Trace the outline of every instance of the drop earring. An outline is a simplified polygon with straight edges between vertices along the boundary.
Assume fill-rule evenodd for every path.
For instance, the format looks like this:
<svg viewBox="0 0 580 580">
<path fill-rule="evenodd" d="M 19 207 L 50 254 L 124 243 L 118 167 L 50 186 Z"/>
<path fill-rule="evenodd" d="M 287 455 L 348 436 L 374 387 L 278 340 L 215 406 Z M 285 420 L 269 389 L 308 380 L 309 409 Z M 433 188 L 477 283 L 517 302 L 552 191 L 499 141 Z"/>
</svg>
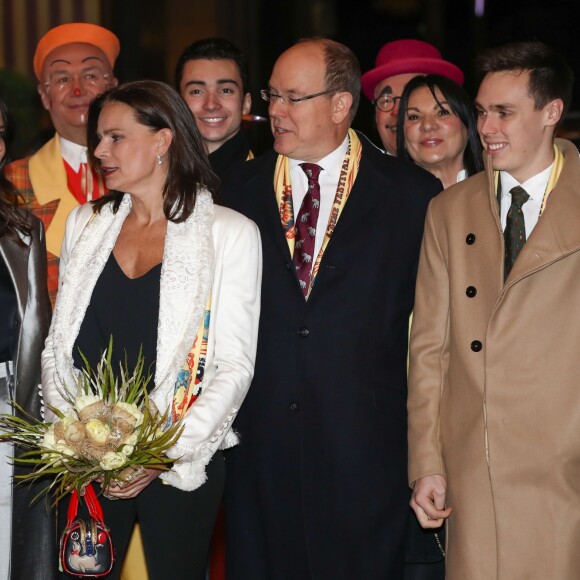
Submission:
<svg viewBox="0 0 580 580">
<path fill-rule="evenodd" d="M 157 157 L 157 161 L 158 165 L 162 165 L 163 163 L 163 158 L 162 156 L 158 154 Z"/>
</svg>

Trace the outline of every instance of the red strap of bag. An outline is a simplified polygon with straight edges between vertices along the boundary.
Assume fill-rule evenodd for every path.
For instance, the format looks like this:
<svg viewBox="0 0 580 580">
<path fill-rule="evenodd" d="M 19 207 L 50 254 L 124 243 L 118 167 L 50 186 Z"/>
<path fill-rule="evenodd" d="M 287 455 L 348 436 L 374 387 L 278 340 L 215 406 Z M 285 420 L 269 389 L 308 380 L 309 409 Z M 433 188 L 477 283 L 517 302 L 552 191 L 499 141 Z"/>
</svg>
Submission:
<svg viewBox="0 0 580 580">
<path fill-rule="evenodd" d="M 92 486 L 89 482 L 85 489 L 84 499 L 89 511 L 90 516 L 99 523 L 104 526 L 104 517 L 100 503 Z M 75 488 L 72 492 L 67 514 L 67 527 L 71 526 L 77 515 L 78 511 L 79 496 L 77 491 Z"/>
</svg>

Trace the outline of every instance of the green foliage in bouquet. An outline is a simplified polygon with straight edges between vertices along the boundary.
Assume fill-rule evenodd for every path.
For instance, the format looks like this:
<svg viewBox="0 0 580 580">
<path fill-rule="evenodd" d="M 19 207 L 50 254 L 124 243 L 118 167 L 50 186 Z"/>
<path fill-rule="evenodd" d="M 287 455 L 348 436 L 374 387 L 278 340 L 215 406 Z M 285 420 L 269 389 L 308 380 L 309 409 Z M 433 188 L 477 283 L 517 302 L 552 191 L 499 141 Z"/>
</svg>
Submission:
<svg viewBox="0 0 580 580">
<path fill-rule="evenodd" d="M 120 366 L 120 372 L 116 373 L 112 365 L 112 340 L 94 371 L 83 356 L 85 367 L 78 377 L 75 393 L 67 388 L 58 391 L 69 406 L 65 412 L 49 407 L 59 418 L 53 423 L 47 423 L 30 416 L 16 404 L 17 414 L 0 415 L 0 440 L 9 440 L 28 450 L 13 460 L 33 469 L 16 477 L 26 482 L 47 478 L 49 482 L 44 492 L 53 491 L 55 504 L 75 488 L 80 492 L 86 484 L 102 476 L 104 488 L 114 479 L 118 485 L 123 486 L 144 476 L 146 468 L 170 470 L 173 461 L 164 454 L 175 444 L 184 427 L 178 422 L 168 427 L 168 413 L 160 414 L 148 397 L 147 388 L 151 376 L 144 376 L 144 361 L 141 351 L 132 374 L 128 371 L 127 362 Z"/>
</svg>

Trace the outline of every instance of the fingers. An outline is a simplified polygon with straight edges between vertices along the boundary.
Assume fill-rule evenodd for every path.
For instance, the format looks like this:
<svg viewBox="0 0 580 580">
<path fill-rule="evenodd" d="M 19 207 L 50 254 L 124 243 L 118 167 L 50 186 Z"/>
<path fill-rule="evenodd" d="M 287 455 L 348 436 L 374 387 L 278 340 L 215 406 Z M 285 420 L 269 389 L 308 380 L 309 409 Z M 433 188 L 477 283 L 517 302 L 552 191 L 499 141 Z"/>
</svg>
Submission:
<svg viewBox="0 0 580 580">
<path fill-rule="evenodd" d="M 130 499 L 135 497 L 145 489 L 152 481 L 158 477 L 161 471 L 152 469 L 147 469 L 147 475 L 130 483 L 120 482 L 112 479 L 105 490 L 106 495 L 116 499 Z"/>
<path fill-rule="evenodd" d="M 446 490 L 440 491 L 442 490 L 434 490 L 433 495 L 432 501 L 433 505 L 436 509 L 440 511 L 444 511 L 445 509 L 446 494 Z"/>
<path fill-rule="evenodd" d="M 111 483 L 104 491 L 106 495 L 116 499 L 130 499 L 137 496 L 147 485 L 133 485 L 125 487 L 119 487 L 115 482 L 111 482 Z"/>
<path fill-rule="evenodd" d="M 450 508 L 442 510 L 437 509 L 430 501 L 425 504 L 421 504 L 412 497 L 410 504 L 415 513 L 420 525 L 424 528 L 438 528 L 443 524 L 445 519 L 449 516 L 452 510 Z"/>
<path fill-rule="evenodd" d="M 436 528 L 441 526 L 446 518 L 451 514 L 452 508 L 445 508 L 446 490 L 446 481 L 444 477 L 439 475 L 430 475 L 416 481 L 415 486 L 410 504 L 415 513 L 420 525 L 425 528 Z"/>
<path fill-rule="evenodd" d="M 445 519 L 451 514 L 453 508 L 449 508 L 442 510 L 438 509 L 431 503 L 423 507 L 413 499 L 412 499 L 410 504 L 415 513 L 420 525 L 424 528 L 438 528 L 443 524 Z"/>
</svg>

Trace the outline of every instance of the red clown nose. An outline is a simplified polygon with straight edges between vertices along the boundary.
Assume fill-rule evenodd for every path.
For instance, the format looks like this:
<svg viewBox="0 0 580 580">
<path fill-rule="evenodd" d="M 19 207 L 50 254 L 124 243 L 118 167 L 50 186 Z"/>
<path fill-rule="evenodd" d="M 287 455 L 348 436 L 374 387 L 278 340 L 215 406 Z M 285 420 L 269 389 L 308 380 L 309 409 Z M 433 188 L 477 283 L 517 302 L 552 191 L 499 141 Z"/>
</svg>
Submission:
<svg viewBox="0 0 580 580">
<path fill-rule="evenodd" d="M 78 87 L 74 89 L 74 96 L 81 96 L 81 91 Z"/>
</svg>

